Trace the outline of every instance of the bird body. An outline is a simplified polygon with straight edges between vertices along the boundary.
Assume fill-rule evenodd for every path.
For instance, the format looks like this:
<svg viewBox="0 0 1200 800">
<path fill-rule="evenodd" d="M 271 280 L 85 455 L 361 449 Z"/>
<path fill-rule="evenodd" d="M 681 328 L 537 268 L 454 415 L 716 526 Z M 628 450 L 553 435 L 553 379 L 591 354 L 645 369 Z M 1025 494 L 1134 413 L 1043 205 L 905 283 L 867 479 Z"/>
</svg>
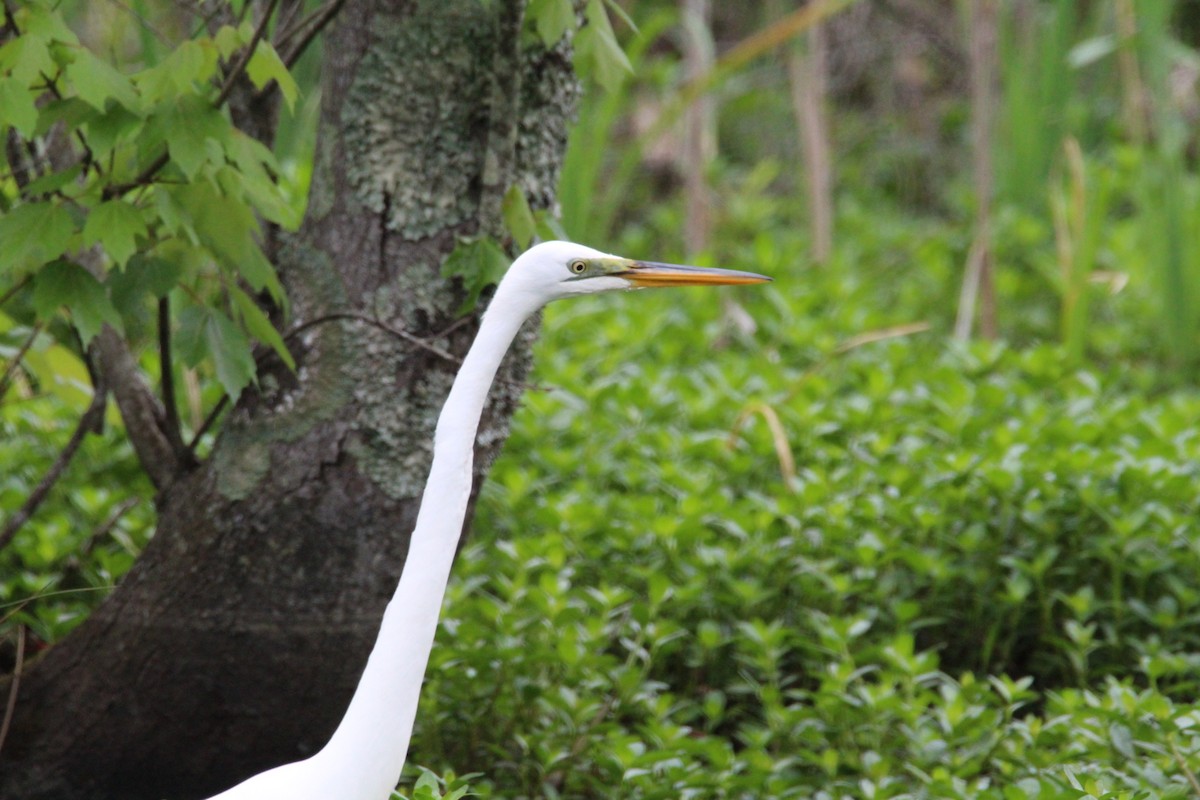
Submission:
<svg viewBox="0 0 1200 800">
<path fill-rule="evenodd" d="M 496 371 L 524 321 L 551 300 L 579 294 L 662 285 L 758 283 L 769 279 L 752 273 L 685 267 L 624 259 L 568 242 L 547 242 L 533 247 L 516 260 L 500 282 L 455 380 L 437 422 L 432 463 L 399 584 L 384 613 L 378 638 L 344 717 L 325 747 L 307 759 L 269 769 L 210 799 L 215 800 L 387 800 L 398 781 L 405 762 L 426 666 L 434 641 L 440 610 L 469 501 L 476 430 Z"/>
</svg>

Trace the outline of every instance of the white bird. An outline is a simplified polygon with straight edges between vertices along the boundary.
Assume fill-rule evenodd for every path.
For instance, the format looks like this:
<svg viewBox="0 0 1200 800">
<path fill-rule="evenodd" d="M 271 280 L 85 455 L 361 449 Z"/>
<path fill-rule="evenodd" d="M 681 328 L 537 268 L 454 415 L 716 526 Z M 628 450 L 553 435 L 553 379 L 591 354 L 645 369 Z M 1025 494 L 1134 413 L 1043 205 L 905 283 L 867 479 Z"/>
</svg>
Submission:
<svg viewBox="0 0 1200 800">
<path fill-rule="evenodd" d="M 564 297 L 644 287 L 760 283 L 771 279 L 754 273 L 634 261 L 568 242 L 552 241 L 535 246 L 516 259 L 497 288 L 437 421 L 431 469 L 397 590 L 384 613 L 378 637 L 345 716 L 324 748 L 309 758 L 265 771 L 215 796 L 212 800 L 386 800 L 398 783 L 406 757 L 427 662 L 434 641 L 441 605 L 465 516 L 472 482 L 473 451 L 478 423 L 496 370 L 525 319 L 549 302 Z"/>
</svg>

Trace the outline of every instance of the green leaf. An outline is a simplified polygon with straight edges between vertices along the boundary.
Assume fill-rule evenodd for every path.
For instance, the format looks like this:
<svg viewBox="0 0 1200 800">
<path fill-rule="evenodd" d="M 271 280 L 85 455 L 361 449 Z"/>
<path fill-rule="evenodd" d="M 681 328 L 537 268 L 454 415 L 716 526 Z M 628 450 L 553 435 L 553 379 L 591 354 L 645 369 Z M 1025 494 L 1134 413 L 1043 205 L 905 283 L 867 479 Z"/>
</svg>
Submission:
<svg viewBox="0 0 1200 800">
<path fill-rule="evenodd" d="M 59 190 L 75 181 L 83 170 L 83 164 L 77 164 L 57 172 L 52 172 L 34 181 L 24 188 L 24 194 L 28 197 L 37 197 Z"/>
<path fill-rule="evenodd" d="M 571 0 L 531 0 L 527 12 L 528 16 L 533 19 L 539 36 L 546 47 L 552 47 L 557 44 L 568 31 L 573 29 L 576 23 L 575 11 Z"/>
<path fill-rule="evenodd" d="M 19 205 L 0 218 L 0 241 L 3 245 L 0 249 L 0 275 L 15 269 L 30 269 L 57 258 L 65 251 L 75 230 L 71 216 L 62 205 L 52 202 L 36 202 Z"/>
<path fill-rule="evenodd" d="M 625 11 L 617 0 L 605 0 L 605 4 L 612 13 L 614 14 L 635 33 L 640 33 L 639 28 L 629 13 Z"/>
<path fill-rule="evenodd" d="M 183 269 L 180 261 L 141 254 L 136 254 L 131 257 L 123 270 L 110 272 L 106 279 L 113 304 L 125 319 L 132 317 L 141 312 L 143 304 L 149 297 L 162 298 L 178 285 Z"/>
<path fill-rule="evenodd" d="M 209 180 L 170 188 L 176 207 L 187 215 L 191 225 L 183 225 L 219 258 L 227 268 L 243 277 L 255 291 L 269 291 L 277 302 L 284 303 L 283 290 L 273 266 L 264 256 L 255 239 L 259 226 L 252 211 L 240 198 L 223 195 Z"/>
<path fill-rule="evenodd" d="M 219 47 L 209 38 L 184 41 L 162 62 L 139 73 L 133 79 L 149 103 L 171 100 L 173 97 L 195 95 L 199 91 L 202 95 L 215 73 L 220 55 Z"/>
<path fill-rule="evenodd" d="M 49 51 L 47 39 L 26 32 L 0 46 L 0 72 L 7 72 L 24 87 L 28 87 L 40 78 L 41 73 L 52 74 L 55 68 L 54 62 Z"/>
<path fill-rule="evenodd" d="M 231 293 L 239 312 L 243 324 L 248 332 L 260 341 L 272 347 L 290 369 L 295 369 L 295 362 L 279 332 L 268 317 L 251 297 L 235 286 L 231 288 Z"/>
<path fill-rule="evenodd" d="M 276 303 L 282 305 L 286 304 L 286 297 L 284 293 L 273 264 L 269 261 L 255 242 L 251 240 L 248 245 L 245 255 L 233 265 L 239 273 L 255 291 L 267 291 Z"/>
<path fill-rule="evenodd" d="M 78 45 L 78 38 L 66 23 L 61 15 L 50 4 L 26 3 L 23 7 L 19 7 L 17 14 L 17 26 L 23 35 L 31 35 L 48 40 L 52 40 L 69 45 Z"/>
<path fill-rule="evenodd" d="M 1110 738 L 1113 748 L 1122 756 L 1128 759 L 1132 759 L 1136 757 L 1134 742 L 1132 732 L 1128 726 L 1120 723 L 1112 723 L 1109 728 Z"/>
<path fill-rule="evenodd" d="M 502 202 L 502 215 L 507 229 L 519 246 L 523 249 L 527 248 L 537 234 L 537 224 L 533 213 L 522 190 L 518 185 L 514 184 L 506 193 Z"/>
<path fill-rule="evenodd" d="M 122 106 L 114 104 L 105 113 L 93 116 L 86 121 L 86 137 L 96 159 L 105 160 L 119 144 L 134 141 L 138 134 L 144 130 L 145 120 L 141 117 L 132 113 Z"/>
<path fill-rule="evenodd" d="M 607 91 L 614 91 L 633 71 L 632 65 L 616 38 L 601 0 L 589 0 L 586 11 L 587 24 L 576 37 L 575 42 L 578 62 L 582 70 L 586 72 Z"/>
<path fill-rule="evenodd" d="M 476 306 L 483 289 L 500 281 L 510 264 L 510 260 L 501 248 L 489 238 L 462 239 L 446 259 L 441 270 L 441 275 L 446 278 L 460 278 L 468 295 L 456 313 L 461 315 L 472 311 Z"/>
<path fill-rule="evenodd" d="M 79 334 L 85 348 L 106 321 L 119 331 L 123 329 L 120 316 L 106 294 L 104 287 L 94 276 L 81 266 L 64 260 L 58 260 L 49 264 L 37 273 L 34 284 L 33 305 L 41 319 L 51 319 L 62 306 L 68 306 L 72 320 Z"/>
<path fill-rule="evenodd" d="M 247 73 L 256 88 L 261 89 L 273 79 L 277 82 L 289 111 L 293 109 L 298 92 L 298 86 L 272 45 L 265 39 L 260 41 L 247 66 Z"/>
<path fill-rule="evenodd" d="M 189 180 L 194 179 L 199 170 L 213 156 L 208 144 L 211 139 L 221 145 L 230 135 L 231 123 L 206 100 L 196 95 L 186 94 L 178 97 L 163 110 L 162 119 L 164 134 L 170 156 Z"/>
<path fill-rule="evenodd" d="M 254 380 L 256 373 L 256 365 L 252 355 L 250 343 L 244 333 L 224 314 L 210 309 L 204 327 L 204 332 L 209 351 L 215 365 L 217 378 L 233 402 L 237 401 L 242 390 Z"/>
<path fill-rule="evenodd" d="M 34 135 L 38 114 L 33 94 L 19 79 L 0 77 L 0 127 L 11 125 L 22 137 L 29 139 Z"/>
<path fill-rule="evenodd" d="M 231 399 L 236 402 L 242 390 L 255 379 L 256 368 L 249 341 L 240 328 L 221 312 L 203 306 L 186 306 L 179 315 L 179 327 L 175 340 L 175 350 L 184 363 L 195 368 L 206 358 L 212 358 L 218 380 Z"/>
<path fill-rule="evenodd" d="M 170 71 L 176 87 L 182 94 L 192 91 L 196 86 L 205 84 L 212 79 L 216 71 L 220 49 L 209 39 L 205 39 L 183 41 L 177 48 L 163 63 Z"/>
<path fill-rule="evenodd" d="M 237 29 L 228 25 L 224 25 L 218 31 L 214 38 L 215 43 L 221 59 L 228 60 L 243 46 L 244 41 L 241 35 Z"/>
<path fill-rule="evenodd" d="M 271 221 L 294 230 L 298 221 L 282 190 L 264 166 L 263 162 L 249 156 L 246 152 L 238 153 L 238 149 L 247 150 L 238 144 L 253 139 L 235 130 L 226 155 L 235 160 L 238 169 L 227 166 L 216 171 L 217 180 L 226 195 L 244 198 L 259 214 Z"/>
<path fill-rule="evenodd" d="M 112 98 L 128 109 L 137 112 L 140 108 L 140 100 L 130 79 L 105 61 L 97 57 L 86 49 L 80 49 L 76 54 L 74 61 L 66 67 L 66 76 L 81 99 L 101 112 L 105 111 L 107 101 Z"/>
<path fill-rule="evenodd" d="M 203 362 L 208 353 L 205 337 L 205 326 L 210 313 L 209 309 L 202 306 L 188 305 L 178 315 L 178 328 L 173 343 L 174 353 L 188 366 L 194 368 Z"/>
<path fill-rule="evenodd" d="M 147 235 L 147 228 L 140 212 L 132 205 L 121 200 L 111 200 L 100 204 L 89 213 L 82 235 L 84 246 L 90 246 L 99 242 L 116 264 L 123 266 L 137 250 L 136 237 Z"/>
<path fill-rule="evenodd" d="M 99 116 L 92 106 L 77 97 L 68 97 L 63 99 L 52 99 L 40 106 L 36 131 L 35 135 L 41 136 L 46 134 L 55 125 L 60 123 L 69 129 L 77 128 L 89 123 Z"/>
</svg>

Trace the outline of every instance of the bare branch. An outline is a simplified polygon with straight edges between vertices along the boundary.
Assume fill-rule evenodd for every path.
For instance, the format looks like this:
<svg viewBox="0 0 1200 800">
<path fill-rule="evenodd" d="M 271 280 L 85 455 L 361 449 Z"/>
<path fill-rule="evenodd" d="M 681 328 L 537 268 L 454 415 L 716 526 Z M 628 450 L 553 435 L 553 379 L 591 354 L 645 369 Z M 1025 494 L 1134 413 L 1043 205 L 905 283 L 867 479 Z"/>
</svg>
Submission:
<svg viewBox="0 0 1200 800">
<path fill-rule="evenodd" d="M 223 106 L 232 91 L 238 79 L 242 77 L 252 56 L 265 33 L 267 25 L 279 0 L 269 0 L 268 6 L 254 31 L 250 42 L 243 50 L 234 66 L 228 74 L 215 103 L 217 107 Z"/>
<path fill-rule="evenodd" d="M 38 322 L 32 329 L 30 333 L 17 352 L 10 361 L 0 379 L 0 400 L 6 395 L 13 375 L 28 351 L 44 327 L 44 323 Z"/>
<path fill-rule="evenodd" d="M 283 336 L 285 340 L 292 339 L 304 331 L 320 324 L 331 321 L 346 320 L 364 322 L 453 363 L 461 365 L 462 360 L 451 353 L 413 334 L 389 325 L 378 318 L 363 314 L 352 312 L 334 312 L 310 320 L 300 325 Z"/>
<path fill-rule="evenodd" d="M 178 455 L 182 455 L 185 449 L 182 442 L 181 427 L 175 393 L 171 344 L 171 329 L 169 296 L 163 296 L 158 303 L 158 331 L 161 392 L 165 415 L 165 434 L 175 448 Z"/>
<path fill-rule="evenodd" d="M 0 295 L 0 307 L 4 304 L 22 289 L 31 281 L 32 277 L 31 275 L 27 275 L 11 287 L 2 295 Z"/>
<path fill-rule="evenodd" d="M 228 405 L 229 401 L 229 396 L 225 393 L 205 418 L 201 425 L 196 431 L 187 446 L 188 452 L 194 455 L 200 441 Z"/>
<path fill-rule="evenodd" d="M 0 550 L 8 545 L 22 525 L 31 518 L 60 477 L 80 447 L 87 433 L 100 429 L 107 402 L 107 391 L 102 375 L 96 381 L 92 400 L 88 408 L 81 417 L 71 437 L 54 462 L 22 506 L 7 522 L 0 532 Z"/>
<path fill-rule="evenodd" d="M 281 55 L 284 64 L 290 69 L 299 59 L 310 44 L 320 33 L 337 16 L 346 0 L 333 0 L 312 13 L 293 28 L 280 35 L 277 46 L 285 44 L 295 36 L 299 36 L 295 43 L 288 47 L 287 52 Z"/>
<path fill-rule="evenodd" d="M 103 169 L 96 159 L 92 150 L 85 137 L 81 128 L 75 128 L 74 133 L 83 151 L 81 162 L 85 170 L 94 169 L 99 175 L 103 177 Z M 56 100 L 63 100 L 63 96 L 57 85 L 57 80 L 41 72 L 40 75 L 45 83 L 46 89 L 53 95 Z"/>
<path fill-rule="evenodd" d="M 127 433 L 140 462 L 157 489 L 164 489 L 181 469 L 188 465 L 191 459 L 180 461 L 180 454 L 172 444 L 166 432 L 165 411 L 143 379 L 138 366 L 121 337 L 110 326 L 105 326 L 97 336 L 92 345 L 98 368 L 109 386 L 124 421 Z"/>
<path fill-rule="evenodd" d="M 106 520 L 89 538 L 82 549 L 83 554 L 88 554 L 92 552 L 97 544 L 109 534 L 123 516 L 141 502 L 141 498 L 135 495 L 127 498 L 119 504 Z"/>
</svg>

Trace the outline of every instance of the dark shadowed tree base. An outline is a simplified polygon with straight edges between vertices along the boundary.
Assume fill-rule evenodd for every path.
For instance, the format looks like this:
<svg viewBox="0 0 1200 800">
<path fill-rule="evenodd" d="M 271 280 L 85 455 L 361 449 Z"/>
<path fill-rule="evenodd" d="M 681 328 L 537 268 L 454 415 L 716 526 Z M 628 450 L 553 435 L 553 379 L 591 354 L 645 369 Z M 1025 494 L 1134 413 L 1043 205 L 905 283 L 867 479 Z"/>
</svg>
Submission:
<svg viewBox="0 0 1200 800">
<path fill-rule="evenodd" d="M 399 576 L 428 464 L 432 428 L 457 364 L 346 313 L 381 319 L 458 354 L 466 351 L 477 324 L 454 317 L 463 295 L 437 275 L 458 234 L 495 229 L 500 196 L 515 181 L 536 207 L 551 203 L 576 88 L 566 51 L 519 52 L 520 3 L 470 0 L 436 3 L 367 0 L 348 4 L 327 43 L 322 122 L 309 215 L 299 236 L 278 239 L 275 256 L 294 306 L 289 328 L 307 327 L 289 341 L 300 365 L 296 373 L 268 367 L 259 392 L 247 395 L 229 415 L 211 458 L 162 491 L 157 535 L 113 597 L 24 676 L 13 729 L 0 760 L 0 797 L 9 800 L 118 798 L 186 800 L 214 793 L 262 769 L 309 755 L 323 745 L 346 707 Z M 480 429 L 476 484 L 500 447 L 528 364 L 528 334 L 505 365 Z"/>
</svg>

